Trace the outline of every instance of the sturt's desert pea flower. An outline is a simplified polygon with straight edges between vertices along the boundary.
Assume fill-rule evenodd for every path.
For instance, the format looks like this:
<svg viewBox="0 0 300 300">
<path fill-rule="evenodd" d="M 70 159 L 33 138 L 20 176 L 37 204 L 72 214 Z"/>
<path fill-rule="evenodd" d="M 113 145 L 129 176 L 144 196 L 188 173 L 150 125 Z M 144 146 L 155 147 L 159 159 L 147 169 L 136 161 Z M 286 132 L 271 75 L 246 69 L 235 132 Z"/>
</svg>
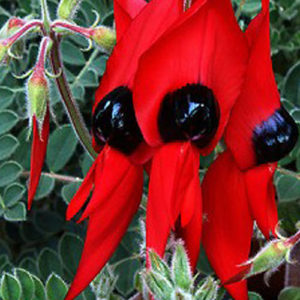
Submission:
<svg viewBox="0 0 300 300">
<path fill-rule="evenodd" d="M 27 84 L 28 114 L 30 122 L 30 128 L 32 125 L 33 131 L 33 138 L 31 152 L 31 160 L 30 175 L 28 191 L 28 209 L 30 209 L 39 182 L 44 161 L 46 153 L 49 134 L 49 84 L 45 74 L 45 65 L 46 59 L 52 45 L 52 41 L 47 37 L 45 37 L 41 44 L 37 63 L 33 70 L 31 75 L 28 80 Z"/>
<path fill-rule="evenodd" d="M 93 189 L 91 198 L 80 219 L 88 218 L 88 229 L 83 252 L 77 272 L 66 298 L 66 300 L 74 299 L 89 283 L 96 276 L 115 250 L 139 206 L 143 188 L 143 164 L 151 158 L 153 151 L 146 144 L 137 123 L 132 102 L 132 93 L 133 81 L 140 57 L 183 12 L 183 5 L 181 0 L 152 0 L 149 4 L 141 3 L 137 0 L 117 0 L 115 4 L 115 8 L 117 35 L 117 43 L 107 64 L 107 68 L 96 94 L 96 99 L 93 111 L 93 143 L 99 154 L 84 180 L 81 186 L 68 207 L 67 218 L 71 219 L 82 207 Z"/>
<path fill-rule="evenodd" d="M 262 0 L 262 10 L 250 24 L 245 34 L 247 41 L 250 55 L 244 84 L 240 95 L 234 107 L 225 132 L 225 140 L 227 148 L 210 167 L 203 181 L 204 213 L 206 219 L 203 224 L 203 243 L 210 262 L 223 283 L 238 273 L 248 272 L 247 266 L 242 264 L 248 260 L 254 220 L 266 238 L 269 239 L 271 234 L 276 236 L 275 228 L 278 222 L 273 176 L 279 159 L 283 158 L 294 146 L 298 137 L 298 132 L 296 124 L 280 103 L 280 97 L 275 81 L 270 54 L 269 14 L 269 0 Z M 225 286 L 236 300 L 248 299 L 246 281 L 236 283 Z"/>
<path fill-rule="evenodd" d="M 207 1 L 196 1 L 179 20 L 175 22 L 149 50 L 141 57 L 134 84 L 133 99 L 137 120 L 146 141 L 150 146 L 157 149 L 152 160 L 146 218 L 146 247 L 163 256 L 169 234 L 172 229 L 184 240 L 192 267 L 195 267 L 199 253 L 202 223 L 202 205 L 199 175 L 200 154 L 206 155 L 211 152 L 222 135 L 231 110 L 240 92 L 248 57 L 246 40 L 237 23 L 229 0 L 211 0 Z"/>
</svg>

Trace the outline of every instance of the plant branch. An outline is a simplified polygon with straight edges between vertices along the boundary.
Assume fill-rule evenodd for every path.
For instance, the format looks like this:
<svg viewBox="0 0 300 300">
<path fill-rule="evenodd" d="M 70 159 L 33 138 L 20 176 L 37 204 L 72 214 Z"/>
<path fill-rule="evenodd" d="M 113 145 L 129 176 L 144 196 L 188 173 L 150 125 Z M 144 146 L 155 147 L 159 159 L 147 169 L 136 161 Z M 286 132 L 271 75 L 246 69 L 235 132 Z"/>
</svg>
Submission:
<svg viewBox="0 0 300 300">
<path fill-rule="evenodd" d="M 285 175 L 288 175 L 297 179 L 300 180 L 300 174 L 297 173 L 290 170 L 279 167 L 276 169 L 281 173 Z"/>
<path fill-rule="evenodd" d="M 51 173 L 43 172 L 42 175 L 48 177 L 49 177 L 62 182 L 71 183 L 77 182 L 79 183 L 83 181 L 83 179 L 82 178 L 65 175 L 55 174 L 57 173 Z M 24 171 L 21 175 L 24 177 L 28 178 L 30 176 L 30 172 L 28 171 Z"/>
<path fill-rule="evenodd" d="M 55 79 L 63 102 L 67 111 L 72 125 L 83 147 L 87 150 L 91 157 L 95 159 L 97 156 L 97 154 L 93 148 L 91 141 L 91 137 L 87 128 L 84 122 L 83 118 L 71 93 L 71 91 L 65 76 L 63 69 L 63 65 L 60 57 L 59 48 L 59 41 L 57 37 L 54 33 L 51 33 L 51 37 L 53 41 L 53 45 L 51 53 L 51 61 L 52 67 L 54 74 L 59 74 L 61 69 L 61 74 Z"/>
<path fill-rule="evenodd" d="M 49 13 L 47 2 L 47 0 L 40 0 L 41 6 L 42 19 L 44 26 L 45 29 L 48 35 L 50 32 L 50 26 L 51 22 L 50 18 Z"/>
<path fill-rule="evenodd" d="M 242 9 L 246 2 L 246 0 L 241 0 L 235 16 L 236 16 L 237 21 L 240 17 L 242 12 Z"/>
</svg>

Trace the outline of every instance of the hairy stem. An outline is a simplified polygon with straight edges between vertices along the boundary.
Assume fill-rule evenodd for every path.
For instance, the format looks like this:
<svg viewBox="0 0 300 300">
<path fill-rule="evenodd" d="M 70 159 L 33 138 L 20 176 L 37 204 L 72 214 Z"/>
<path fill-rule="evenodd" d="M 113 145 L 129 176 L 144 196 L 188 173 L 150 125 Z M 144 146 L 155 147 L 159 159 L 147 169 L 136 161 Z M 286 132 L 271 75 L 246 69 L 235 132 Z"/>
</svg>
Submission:
<svg viewBox="0 0 300 300">
<path fill-rule="evenodd" d="M 47 0 L 40 0 L 41 6 L 42 19 L 44 26 L 44 28 L 48 35 L 50 32 L 50 26 L 51 22 L 50 18 L 49 13 L 47 2 Z"/>
<path fill-rule="evenodd" d="M 52 178 L 61 182 L 71 183 L 78 182 L 82 182 L 83 180 L 82 178 L 65 175 L 55 174 L 57 173 L 50 173 L 44 172 L 40 175 Z M 26 178 L 30 176 L 30 172 L 28 171 L 24 171 L 22 174 L 23 177 L 27 177 Z"/>
<path fill-rule="evenodd" d="M 97 156 L 97 154 L 93 148 L 91 141 L 91 137 L 81 114 L 73 97 L 65 75 L 63 69 L 63 65 L 60 57 L 59 46 L 59 41 L 57 37 L 54 33 L 51 33 L 51 37 L 53 41 L 53 45 L 51 53 L 51 61 L 53 72 L 58 75 L 61 69 L 61 74 L 55 79 L 59 91 L 71 122 L 75 132 L 84 148 L 87 150 L 91 157 L 95 159 Z"/>
</svg>

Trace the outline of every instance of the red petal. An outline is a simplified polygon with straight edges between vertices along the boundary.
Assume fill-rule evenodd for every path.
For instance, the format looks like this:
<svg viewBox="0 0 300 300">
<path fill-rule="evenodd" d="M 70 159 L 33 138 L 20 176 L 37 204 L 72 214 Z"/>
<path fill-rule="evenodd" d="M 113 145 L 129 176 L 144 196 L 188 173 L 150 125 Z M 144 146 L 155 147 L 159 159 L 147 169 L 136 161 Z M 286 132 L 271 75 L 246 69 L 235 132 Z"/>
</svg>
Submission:
<svg viewBox="0 0 300 300">
<path fill-rule="evenodd" d="M 187 213 L 184 209 L 185 202 L 192 202 L 193 206 L 186 205 L 194 210 L 195 202 L 199 199 L 195 197 L 188 199 L 184 196 L 199 196 L 200 190 L 200 183 L 198 178 L 199 156 L 198 150 L 191 146 L 189 142 L 185 143 L 170 143 L 163 146 L 155 154 L 152 161 L 149 188 L 149 192 L 146 219 L 146 243 L 147 249 L 152 249 L 161 256 L 164 254 L 165 247 L 171 227 L 174 227 L 179 214 L 184 210 L 184 218 L 186 223 L 190 223 L 193 213 Z"/>
<path fill-rule="evenodd" d="M 278 92 L 273 72 L 270 51 L 269 15 L 268 10 L 268 1 L 263 1 L 264 9 L 251 23 L 247 29 L 246 34 L 249 44 L 250 55 L 249 62 L 246 74 L 246 79 L 241 94 L 234 107 L 225 135 L 225 140 L 227 145 L 231 150 L 240 168 L 245 169 L 254 166 L 256 162 L 252 141 L 252 137 L 254 128 L 273 114 L 280 106 L 280 96 Z"/>
<path fill-rule="evenodd" d="M 239 93 L 243 78 L 244 71 L 247 63 L 247 43 L 236 22 L 230 1 L 209 0 L 196 2 L 141 58 L 135 80 L 133 97 L 137 119 L 146 140 L 151 146 L 157 146 L 161 144 L 157 121 L 157 117 L 161 103 L 166 94 L 188 84 L 200 83 L 212 89 L 219 104 L 221 113 L 220 125 L 215 137 L 205 152 L 209 152 L 220 138 L 232 107 Z"/>
<path fill-rule="evenodd" d="M 30 210 L 39 182 L 44 162 L 47 149 L 48 140 L 49 134 L 49 110 L 47 107 L 45 118 L 42 127 L 41 134 L 39 133 L 38 122 L 34 115 L 32 120 L 33 126 L 33 139 L 31 151 L 31 160 L 30 177 L 28 191 L 28 209 Z"/>
<path fill-rule="evenodd" d="M 96 210 L 89 214 L 89 220 L 87 234 L 83 252 L 77 272 L 65 300 L 70 300 L 75 298 L 80 292 L 84 290 L 87 286 L 100 271 L 115 250 L 117 246 L 120 242 L 129 225 L 132 218 L 139 206 L 140 201 L 142 194 L 143 186 L 142 167 L 136 167 L 134 172 L 125 180 L 121 186 L 120 186 L 103 200 L 100 207 Z"/>
<path fill-rule="evenodd" d="M 69 220 L 75 216 L 83 206 L 89 196 L 94 184 L 95 178 L 95 170 L 98 166 L 99 164 L 102 165 L 103 155 L 104 152 L 101 152 L 93 163 L 80 187 L 76 193 L 73 197 L 69 205 L 68 204 L 67 215 L 67 220 Z"/>
<path fill-rule="evenodd" d="M 221 281 L 224 283 L 238 273 L 242 272 L 244 267 L 238 266 L 247 261 L 250 249 L 253 224 L 249 211 L 245 185 L 243 175 L 239 170 L 231 154 L 227 151 L 218 157 L 216 161 L 211 165 L 203 181 L 203 211 L 204 215 L 203 230 L 203 244 L 209 260 Z M 248 300 L 246 280 L 238 283 L 227 285 L 226 288 L 235 300 Z"/>
<path fill-rule="evenodd" d="M 200 184 L 198 176 L 195 176 L 185 196 L 184 205 L 181 212 L 181 226 L 178 228 L 176 228 L 176 234 L 184 240 L 191 266 L 194 271 L 197 264 L 198 259 L 200 250 L 200 245 L 202 229 L 202 202 L 201 191 L 199 188 Z M 191 218 L 188 217 L 189 220 L 187 224 L 185 219 L 187 214 L 189 215 L 192 214 Z"/>
<path fill-rule="evenodd" d="M 97 210 L 101 209 L 101 208 L 110 197 L 118 192 L 120 194 L 120 198 L 123 193 L 127 194 L 131 188 L 130 182 L 136 180 L 138 183 L 143 177 L 143 167 L 140 165 L 136 165 L 132 164 L 130 160 L 125 155 L 118 151 L 108 146 L 106 146 L 102 152 L 103 154 L 102 162 L 96 170 L 95 175 L 95 188 L 91 199 L 80 220 L 82 220 Z"/>
<path fill-rule="evenodd" d="M 119 40 L 123 35 L 126 31 L 130 25 L 132 21 L 147 3 L 146 1 L 142 0 L 115 0 L 114 3 L 114 15 L 115 19 L 117 36 L 117 40 Z"/>
<path fill-rule="evenodd" d="M 249 206 L 253 217 L 256 221 L 258 226 L 267 239 L 271 238 L 270 237 L 270 232 L 276 237 L 275 229 L 278 223 L 278 219 L 276 203 L 275 198 L 275 188 L 273 184 L 273 178 L 276 167 L 276 164 L 269 164 L 267 165 L 262 165 L 249 170 L 245 174 L 245 180 L 247 188 L 247 192 L 249 201 Z"/>
<path fill-rule="evenodd" d="M 106 95 L 117 87 L 124 86 L 132 87 L 132 83 L 138 64 L 138 60 L 143 53 L 177 18 L 182 12 L 182 0 L 170 0 L 166 1 L 156 0 L 152 0 L 131 23 L 130 27 L 116 46 L 107 63 L 106 71 L 102 79 L 101 84 L 96 94 L 94 109 L 100 100 Z"/>
</svg>

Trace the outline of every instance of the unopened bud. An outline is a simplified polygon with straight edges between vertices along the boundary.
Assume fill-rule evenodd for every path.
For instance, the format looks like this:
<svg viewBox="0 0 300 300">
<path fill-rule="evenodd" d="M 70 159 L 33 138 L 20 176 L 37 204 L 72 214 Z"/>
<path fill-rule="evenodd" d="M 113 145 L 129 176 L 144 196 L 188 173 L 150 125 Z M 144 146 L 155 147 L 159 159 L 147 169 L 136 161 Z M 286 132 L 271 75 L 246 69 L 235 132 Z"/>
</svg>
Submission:
<svg viewBox="0 0 300 300">
<path fill-rule="evenodd" d="M 176 285 L 178 287 L 184 291 L 190 291 L 193 283 L 193 281 L 191 267 L 185 250 L 183 245 L 181 244 L 177 244 L 176 247 L 175 252 L 172 259 L 172 278 Z"/>
<path fill-rule="evenodd" d="M 2 42 L 0 42 L 0 63 L 2 63 L 6 57 L 9 47 Z"/>
<path fill-rule="evenodd" d="M 115 31 L 109 28 L 102 26 L 98 26 L 91 31 L 91 37 L 100 47 L 104 49 L 108 52 L 111 52 L 116 43 L 116 35 Z"/>
<path fill-rule="evenodd" d="M 219 286 L 217 282 L 210 276 L 208 277 L 199 283 L 198 287 L 195 293 L 194 299 L 197 300 L 213 300 L 217 298 Z"/>
<path fill-rule="evenodd" d="M 7 27 L 8 36 L 12 35 L 13 34 L 18 30 L 24 25 L 25 25 L 26 21 L 22 19 L 15 17 L 11 17 L 13 18 L 9 19 Z"/>
<path fill-rule="evenodd" d="M 79 7 L 82 0 L 61 0 L 60 5 L 59 3 L 57 14 L 58 18 L 65 20 L 68 20 L 73 18 L 76 12 Z"/>
<path fill-rule="evenodd" d="M 34 115 L 41 125 L 42 124 L 46 113 L 47 105 L 49 98 L 49 88 L 48 81 L 43 71 L 39 69 L 35 69 L 31 76 L 29 77 L 27 85 L 28 105 L 28 112 L 30 121 Z"/>
</svg>

